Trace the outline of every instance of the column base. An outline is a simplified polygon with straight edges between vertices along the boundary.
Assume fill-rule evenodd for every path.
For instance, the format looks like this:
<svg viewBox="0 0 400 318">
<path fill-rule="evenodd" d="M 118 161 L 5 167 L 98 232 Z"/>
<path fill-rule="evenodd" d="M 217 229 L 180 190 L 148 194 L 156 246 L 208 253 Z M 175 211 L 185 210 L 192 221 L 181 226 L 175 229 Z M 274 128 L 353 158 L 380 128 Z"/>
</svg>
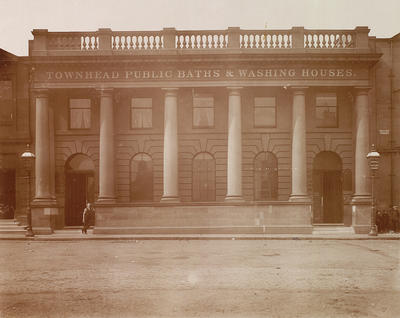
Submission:
<svg viewBox="0 0 400 318">
<path fill-rule="evenodd" d="M 311 198 L 307 195 L 291 195 L 289 198 L 289 202 L 311 202 Z"/>
<path fill-rule="evenodd" d="M 51 198 L 35 198 L 31 205 L 31 216 L 32 232 L 34 235 L 39 234 L 52 234 L 55 227 L 55 222 L 56 218 L 59 213 L 59 208 L 57 204 L 57 201 Z"/>
<path fill-rule="evenodd" d="M 354 196 L 351 203 L 352 207 L 352 224 L 356 234 L 368 234 L 371 230 L 371 219 L 372 207 L 371 205 L 372 201 L 370 196 Z"/>
<path fill-rule="evenodd" d="M 230 196 L 226 196 L 225 201 L 226 202 L 243 202 L 245 201 L 242 196 L 238 195 L 228 195 Z"/>
<path fill-rule="evenodd" d="M 53 206 L 57 205 L 57 203 L 56 199 L 52 197 L 48 198 L 45 198 L 35 197 L 32 202 L 32 206 L 38 205 L 43 206 Z"/>
<path fill-rule="evenodd" d="M 160 202 L 173 203 L 180 203 L 180 198 L 177 196 L 163 196 L 160 201 Z"/>
<path fill-rule="evenodd" d="M 114 197 L 102 197 L 97 199 L 96 203 L 101 204 L 115 204 L 116 202 L 116 198 Z"/>
<path fill-rule="evenodd" d="M 354 204 L 371 204 L 372 202 L 372 196 L 368 194 L 365 194 L 361 195 L 353 195 L 352 200 L 351 198 L 351 203 Z"/>
</svg>

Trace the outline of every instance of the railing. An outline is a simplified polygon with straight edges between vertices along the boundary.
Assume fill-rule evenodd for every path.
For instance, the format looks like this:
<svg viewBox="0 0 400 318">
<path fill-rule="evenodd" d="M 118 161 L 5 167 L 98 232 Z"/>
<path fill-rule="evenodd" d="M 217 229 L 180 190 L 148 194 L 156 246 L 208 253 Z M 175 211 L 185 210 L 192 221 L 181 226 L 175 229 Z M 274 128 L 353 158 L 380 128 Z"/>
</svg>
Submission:
<svg viewBox="0 0 400 318">
<path fill-rule="evenodd" d="M 99 50 L 99 38 L 96 32 L 53 32 L 48 34 L 48 50 L 81 50 L 83 51 L 88 50 Z"/>
<path fill-rule="evenodd" d="M 292 48 L 292 35 L 290 30 L 242 30 L 240 33 L 240 48 L 261 48 L 265 49 L 286 48 Z"/>
<path fill-rule="evenodd" d="M 156 31 L 145 31 L 141 32 L 137 31 L 133 31 L 129 32 L 125 31 L 126 32 L 113 32 L 111 37 L 112 45 L 112 50 L 158 50 L 163 48 L 163 36 L 160 32 Z"/>
<path fill-rule="evenodd" d="M 179 49 L 213 49 L 226 48 L 228 44 L 228 31 L 177 31 L 175 42 L 175 47 Z"/>
<path fill-rule="evenodd" d="M 355 31 L 343 31 L 321 30 L 305 30 L 304 35 L 304 47 L 307 48 L 325 49 L 344 48 L 354 48 L 356 35 Z"/>
<path fill-rule="evenodd" d="M 165 28 L 161 31 L 113 31 L 109 29 L 102 29 L 92 32 L 48 32 L 48 30 L 34 30 L 33 53 L 39 55 L 45 55 L 47 51 L 59 52 L 63 51 L 78 52 L 88 52 L 99 51 L 95 54 L 111 54 L 143 52 L 166 50 L 208 50 L 212 49 L 271 50 L 279 49 L 284 50 L 294 49 L 299 50 L 329 50 L 339 49 L 343 50 L 360 49 L 369 49 L 369 29 L 365 27 L 358 27 L 353 30 L 308 30 L 301 27 L 295 27 L 289 30 L 242 30 L 238 28 L 229 28 L 225 30 L 200 30 L 196 31 L 180 30 L 173 28 Z"/>
</svg>

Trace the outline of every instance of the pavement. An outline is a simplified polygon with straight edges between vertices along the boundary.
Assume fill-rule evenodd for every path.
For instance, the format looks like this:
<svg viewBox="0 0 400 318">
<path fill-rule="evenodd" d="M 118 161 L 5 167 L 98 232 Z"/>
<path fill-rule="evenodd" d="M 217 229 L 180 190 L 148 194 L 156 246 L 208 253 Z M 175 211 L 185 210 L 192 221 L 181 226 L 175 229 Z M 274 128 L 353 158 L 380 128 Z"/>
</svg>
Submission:
<svg viewBox="0 0 400 318">
<path fill-rule="evenodd" d="M 379 239 L 357 240 L 252 240 L 230 239 L 226 235 L 224 240 L 91 240 L 95 235 L 88 234 L 84 239 L 64 241 L 37 241 L 41 237 L 36 237 L 32 240 L 0 241 L 0 318 L 132 318 L 350 318 L 400 318 L 400 241 Z M 81 236 L 75 229 L 70 235 Z M 51 237 L 59 237 L 61 233 L 57 233 Z"/>
<path fill-rule="evenodd" d="M 0 234 L 0 240 L 19 240 L 42 241 L 69 241 L 92 240 L 400 240 L 400 233 L 384 233 L 377 236 L 370 236 L 367 234 L 356 234 L 348 232 L 322 233 L 318 231 L 312 234 L 93 234 L 93 229 L 89 229 L 87 234 L 82 234 L 80 229 L 64 229 L 62 230 L 55 230 L 53 234 L 45 235 L 36 235 L 33 237 L 27 237 L 23 234 Z"/>
</svg>

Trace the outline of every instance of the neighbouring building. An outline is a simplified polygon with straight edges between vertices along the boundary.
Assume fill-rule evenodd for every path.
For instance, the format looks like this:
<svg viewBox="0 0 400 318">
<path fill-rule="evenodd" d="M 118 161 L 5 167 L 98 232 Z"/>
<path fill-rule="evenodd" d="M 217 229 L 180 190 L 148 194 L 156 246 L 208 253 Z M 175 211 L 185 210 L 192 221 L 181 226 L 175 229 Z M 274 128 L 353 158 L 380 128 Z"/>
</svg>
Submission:
<svg viewBox="0 0 400 318">
<path fill-rule="evenodd" d="M 95 233 L 311 233 L 314 225 L 329 224 L 354 228 L 355 233 L 367 233 L 370 227 L 371 205 L 371 174 L 366 156 L 374 144 L 381 157 L 375 188 L 377 208 L 391 208 L 400 204 L 400 35 L 385 39 L 372 38 L 367 27 L 358 27 L 353 30 L 311 30 L 295 27 L 288 30 L 245 30 L 237 28 L 215 31 L 184 31 L 168 28 L 158 31 L 114 31 L 105 28 L 94 32 L 52 32 L 42 29 L 33 30 L 28 57 L 17 57 L 0 49 L 0 203 L 16 211 L 7 215 L 25 223 L 27 203 L 31 202 L 34 233 L 51 233 L 54 229 L 80 225 L 85 202 L 94 202 L 96 209 Z M 19 157 L 28 143 L 37 157 L 30 170 Z M 32 198 L 28 197 L 28 175 L 32 175 Z"/>
</svg>

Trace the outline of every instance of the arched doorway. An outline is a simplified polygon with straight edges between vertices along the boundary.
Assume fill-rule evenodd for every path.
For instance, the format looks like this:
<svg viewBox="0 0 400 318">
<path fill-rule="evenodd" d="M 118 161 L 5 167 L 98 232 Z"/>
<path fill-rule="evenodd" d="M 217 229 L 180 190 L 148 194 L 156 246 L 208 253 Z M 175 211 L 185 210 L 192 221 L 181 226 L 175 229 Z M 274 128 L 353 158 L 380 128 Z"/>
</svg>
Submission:
<svg viewBox="0 0 400 318">
<path fill-rule="evenodd" d="M 94 202 L 94 174 L 95 168 L 92 160 L 87 155 L 81 154 L 75 154 L 66 162 L 65 169 L 66 182 L 65 187 L 65 226 L 75 226 L 82 225 L 82 217 L 83 211 L 87 202 Z"/>
<path fill-rule="evenodd" d="M 192 200 L 195 202 L 207 202 L 216 200 L 215 173 L 215 160 L 212 155 L 206 152 L 201 152 L 196 155 L 193 159 L 192 192 Z"/>
<path fill-rule="evenodd" d="M 343 223 L 343 202 L 342 179 L 342 163 L 340 158 L 335 152 L 325 151 L 320 153 L 314 158 L 313 173 L 313 223 L 322 223 L 339 224 Z"/>
<path fill-rule="evenodd" d="M 276 157 L 273 153 L 269 152 L 261 152 L 255 157 L 254 162 L 254 195 L 255 193 L 254 200 L 259 201 L 278 200 L 278 162 Z"/>
</svg>

